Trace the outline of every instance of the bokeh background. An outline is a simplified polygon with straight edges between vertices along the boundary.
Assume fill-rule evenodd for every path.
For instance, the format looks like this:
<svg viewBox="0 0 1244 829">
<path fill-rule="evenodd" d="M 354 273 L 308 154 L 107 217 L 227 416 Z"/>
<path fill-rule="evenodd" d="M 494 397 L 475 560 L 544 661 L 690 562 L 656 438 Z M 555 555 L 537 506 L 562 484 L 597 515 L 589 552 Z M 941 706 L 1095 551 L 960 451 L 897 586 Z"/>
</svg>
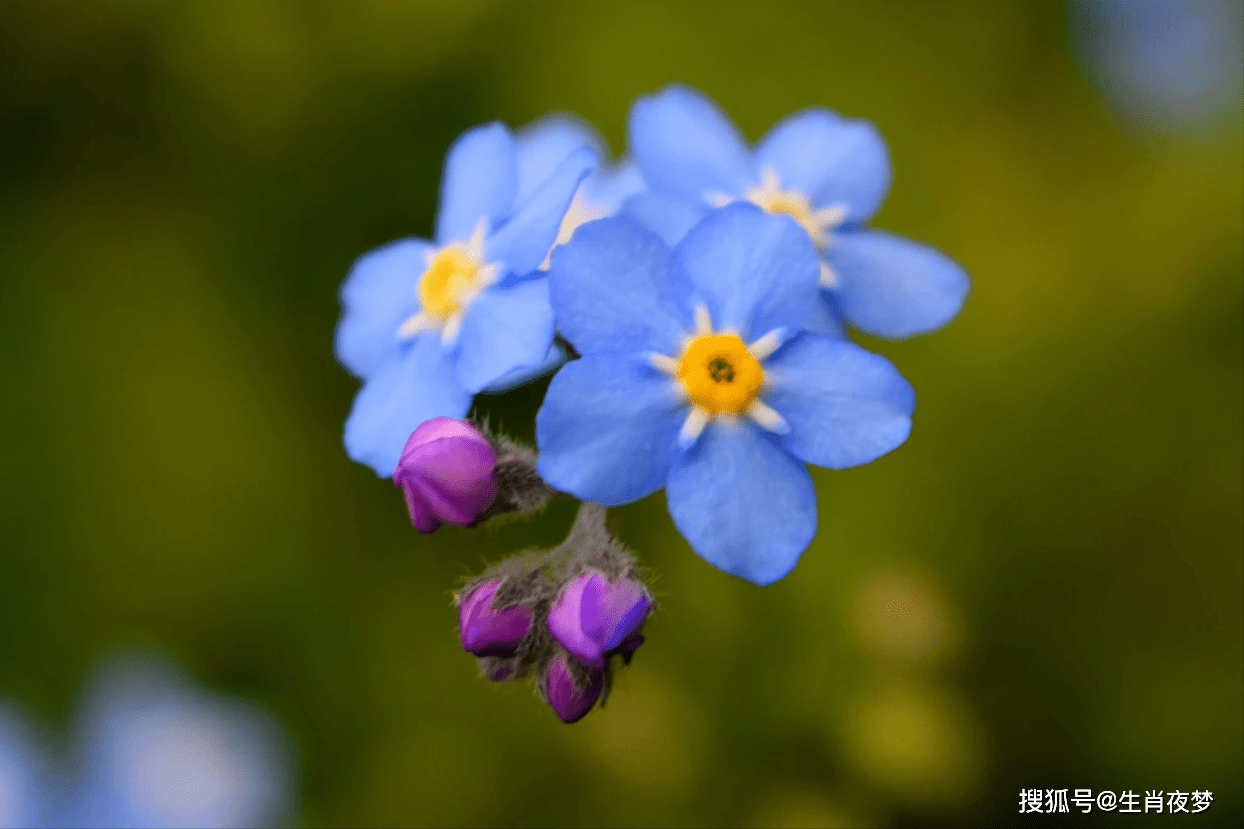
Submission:
<svg viewBox="0 0 1244 829">
<path fill-rule="evenodd" d="M 0 695 L 54 735 L 65 729 L 88 675 L 106 654 L 134 648 L 172 659 L 209 687 L 257 702 L 286 725 L 297 751 L 295 822 L 310 825 L 886 826 L 1042 823 L 1017 811 L 1020 788 L 1212 790 L 1213 808 L 1194 817 L 1090 814 L 1075 823 L 1235 825 L 1244 795 L 1244 377 L 1244 169 L 1238 88 L 1198 113 L 1171 118 L 1112 96 L 1076 8 L 1054 3 L 541 2 L 8 0 L 0 13 L 0 435 Z M 500 118 L 515 127 L 556 109 L 588 118 L 621 153 L 629 102 L 676 79 L 713 95 L 753 140 L 786 113 L 816 104 L 875 121 L 891 145 L 893 192 L 874 224 L 948 251 L 975 279 L 964 313 L 943 332 L 901 343 L 865 340 L 911 379 L 920 400 L 910 441 L 862 469 L 816 472 L 821 531 L 791 576 L 762 589 L 714 571 L 674 532 L 661 494 L 613 512 L 619 534 L 656 573 L 660 607 L 608 706 L 566 727 L 527 688 L 489 686 L 458 647 L 449 593 L 462 577 L 523 546 L 557 544 L 572 520 L 572 504 L 494 531 L 413 532 L 397 489 L 345 457 L 340 432 L 357 384 L 331 357 L 339 284 L 356 255 L 399 236 L 429 234 L 444 150 L 466 127 Z M 543 384 L 478 403 L 517 436 L 529 439 Z"/>
</svg>

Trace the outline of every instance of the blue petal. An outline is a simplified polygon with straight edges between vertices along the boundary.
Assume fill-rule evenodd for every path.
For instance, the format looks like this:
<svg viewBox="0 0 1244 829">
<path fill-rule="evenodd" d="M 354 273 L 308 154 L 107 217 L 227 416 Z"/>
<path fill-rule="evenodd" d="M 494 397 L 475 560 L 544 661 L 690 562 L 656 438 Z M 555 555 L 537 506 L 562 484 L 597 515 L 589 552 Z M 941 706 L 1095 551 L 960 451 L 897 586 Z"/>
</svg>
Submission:
<svg viewBox="0 0 1244 829">
<path fill-rule="evenodd" d="M 506 373 L 483 389 L 483 393 L 498 394 L 517 388 L 554 371 L 567 361 L 569 355 L 563 347 L 554 341 L 550 346 L 544 360 L 533 366 L 523 366 Z"/>
<path fill-rule="evenodd" d="M 591 205 L 605 212 L 603 217 L 616 215 L 625 201 L 629 198 L 646 191 L 647 185 L 634 161 L 625 161 L 614 167 L 607 167 L 603 164 L 583 182 L 581 192 Z"/>
<path fill-rule="evenodd" d="M 848 322 L 868 334 L 896 339 L 933 331 L 945 325 L 959 313 L 969 291 L 969 278 L 960 266 L 937 250 L 888 233 L 869 230 L 852 230 L 835 235 L 826 256 L 839 280 L 833 292 Z"/>
<path fill-rule="evenodd" d="M 355 461 L 368 465 L 382 477 L 392 477 L 405 443 L 415 428 L 427 420 L 440 416 L 462 418 L 470 407 L 471 395 L 460 385 L 450 354 L 442 348 L 437 332 L 424 332 L 413 343 L 392 357 L 360 390 L 345 425 L 344 443 L 348 455 Z"/>
<path fill-rule="evenodd" d="M 675 462 L 666 485 L 669 510 L 675 525 L 701 557 L 721 570 L 762 586 L 786 576 L 817 532 L 816 493 L 806 467 L 773 442 L 746 418 L 731 422 L 718 418 L 711 422 L 695 444 Z"/>
<path fill-rule="evenodd" d="M 523 204 L 572 152 L 580 147 L 587 146 L 602 158 L 607 155 L 603 140 L 590 125 L 571 115 L 556 114 L 542 118 L 521 128 L 515 135 L 518 166 L 518 193 L 515 204 Z"/>
<path fill-rule="evenodd" d="M 467 308 L 459 335 L 458 376 L 464 389 L 476 393 L 514 370 L 541 364 L 547 355 L 554 336 L 554 320 L 548 294 L 547 279 L 535 279 L 507 287 L 495 287 L 485 290 Z"/>
<path fill-rule="evenodd" d="M 563 366 L 551 382 L 536 420 L 536 435 L 539 452 L 537 471 L 552 487 L 588 501 L 614 506 L 635 501 L 663 487 L 668 475 L 677 435 L 688 410 L 678 399 L 674 382 L 638 357 L 609 354 L 590 354 Z"/>
<path fill-rule="evenodd" d="M 632 107 L 628 128 L 631 152 L 650 188 L 697 200 L 704 200 L 715 194 L 741 195 L 755 179 L 747 146 L 736 127 L 712 101 L 700 93 L 683 86 L 671 85 L 654 95 L 639 98 Z"/>
<path fill-rule="evenodd" d="M 338 360 L 357 377 L 367 380 L 394 353 L 399 343 L 397 331 L 401 324 L 418 311 L 417 284 L 426 267 L 426 256 L 434 247 L 423 240 L 403 238 L 361 256 L 353 265 L 341 288 L 340 295 L 343 313 L 335 334 L 335 352 Z"/>
<path fill-rule="evenodd" d="M 641 225 L 659 235 L 668 246 L 673 247 L 679 243 L 690 229 L 707 215 L 709 208 L 701 203 L 669 194 L 649 191 L 627 199 L 622 208 L 622 214 L 633 218 Z"/>
<path fill-rule="evenodd" d="M 846 119 L 826 109 L 809 109 L 789 116 L 777 125 L 765 136 L 757 147 L 756 162 L 759 168 L 770 167 L 779 173 L 781 187 L 808 195 L 816 208 L 842 203 L 848 207 L 847 223 L 859 223 L 868 220 L 882 204 L 890 186 L 890 167 L 887 149 L 883 139 L 874 126 L 867 121 Z"/>
<path fill-rule="evenodd" d="M 812 314 L 817 297 L 820 266 L 818 256 L 805 231 L 788 216 L 769 215 L 750 203 L 739 202 L 714 211 L 692 229 L 674 251 L 674 274 L 684 274 L 706 302 L 715 329 L 733 328 L 746 342 L 779 328 L 801 329 Z"/>
<path fill-rule="evenodd" d="M 670 274 L 670 251 L 660 239 L 623 216 L 582 224 L 570 241 L 553 251 L 549 273 L 551 300 L 561 332 L 582 355 L 597 352 L 636 353 L 653 350 L 667 355 L 678 354 L 681 338 L 692 326 L 688 297 L 690 286 Z"/>
<path fill-rule="evenodd" d="M 836 339 L 845 339 L 847 335 L 841 311 L 833 294 L 823 288 L 819 295 L 819 301 L 815 302 L 813 311 L 804 329 L 810 332 L 829 336 Z"/>
<path fill-rule="evenodd" d="M 516 153 L 513 139 L 503 124 L 495 122 L 468 130 L 454 142 L 447 155 L 441 185 L 439 210 L 435 237 L 439 246 L 468 240 L 480 219 L 486 219 L 489 228 L 502 221 L 514 207 L 518 181 Z"/>
<path fill-rule="evenodd" d="M 506 272 L 522 276 L 534 271 L 544 260 L 557 237 L 561 223 L 580 183 L 597 164 L 596 154 L 587 147 L 580 147 L 565 158 L 545 181 L 505 224 L 492 235 L 487 246 L 488 261 L 502 263 Z"/>
<path fill-rule="evenodd" d="M 901 445 L 909 435 L 915 400 L 913 389 L 888 360 L 843 340 L 805 333 L 786 344 L 764 364 L 765 384 L 762 400 L 784 417 L 791 430 L 777 439 L 788 451 L 805 462 L 829 468 L 843 468 L 867 463 Z"/>
</svg>

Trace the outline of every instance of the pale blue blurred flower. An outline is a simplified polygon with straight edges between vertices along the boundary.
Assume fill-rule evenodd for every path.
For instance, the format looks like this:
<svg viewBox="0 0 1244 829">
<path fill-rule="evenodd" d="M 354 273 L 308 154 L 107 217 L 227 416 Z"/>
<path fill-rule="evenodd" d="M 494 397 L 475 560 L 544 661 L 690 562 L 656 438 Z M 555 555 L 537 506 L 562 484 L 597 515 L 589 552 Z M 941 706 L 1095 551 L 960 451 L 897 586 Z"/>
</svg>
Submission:
<svg viewBox="0 0 1244 829">
<path fill-rule="evenodd" d="M 71 769 L 74 790 L 58 822 L 67 827 L 242 827 L 280 824 L 291 816 L 294 791 L 292 752 L 282 729 L 270 714 L 246 700 L 224 696 L 199 687 L 169 663 L 144 656 L 114 659 L 90 683 L 77 727 L 75 767 Z"/>
<path fill-rule="evenodd" d="M 21 718 L 0 708 L 0 829 L 11 827 L 169 827 L 241 827 L 282 825 L 290 820 L 294 812 L 295 776 L 292 748 L 287 734 L 272 715 L 248 701 L 214 693 L 197 685 L 171 664 L 151 657 L 131 656 L 113 659 L 88 684 L 69 741 L 71 756 L 50 775 L 48 757 L 31 739 L 29 725 Z"/>
<path fill-rule="evenodd" d="M 28 720 L 17 711 L 0 703 L 0 829 L 11 829 L 40 825 L 47 807 L 46 801 L 48 785 L 40 751 Z"/>
<path fill-rule="evenodd" d="M 1163 130 L 1187 130 L 1239 108 L 1244 87 L 1244 5 L 1238 0 L 1073 0 L 1069 5 L 1072 41 L 1099 91 L 1124 120 L 1134 125 Z"/>
</svg>

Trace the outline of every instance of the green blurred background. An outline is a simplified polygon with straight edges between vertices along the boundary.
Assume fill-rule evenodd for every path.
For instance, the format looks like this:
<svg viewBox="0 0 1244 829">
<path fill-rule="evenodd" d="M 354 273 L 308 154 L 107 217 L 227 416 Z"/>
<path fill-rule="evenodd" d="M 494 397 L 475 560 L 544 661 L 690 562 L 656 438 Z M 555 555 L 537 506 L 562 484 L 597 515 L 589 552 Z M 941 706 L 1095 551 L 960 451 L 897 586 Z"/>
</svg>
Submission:
<svg viewBox="0 0 1244 829">
<path fill-rule="evenodd" d="M 1231 825 L 1241 818 L 1244 730 L 1242 262 L 1244 171 L 1239 113 L 1184 136 L 1121 129 L 1068 48 L 1066 10 L 1058 3 L 504 3 L 8 0 L 0 12 L 2 184 L 0 200 L 1 485 L 0 692 L 55 724 L 70 712 L 83 676 L 104 652 L 134 646 L 172 654 L 212 686 L 257 698 L 285 719 L 299 743 L 306 825 L 568 825 L 877 826 L 1042 822 L 1017 813 L 1020 788 L 1213 790 L 1214 807 L 1197 817 L 1090 814 L 1075 823 Z M 895 186 L 875 224 L 935 245 L 963 263 L 975 281 L 965 312 L 944 332 L 902 343 L 865 342 L 897 363 L 920 397 L 911 440 L 866 468 L 817 472 L 821 532 L 792 575 L 766 589 L 735 580 L 702 563 L 672 528 L 661 494 L 613 512 L 621 536 L 656 573 L 660 607 L 608 706 L 567 728 L 527 688 L 489 686 L 458 647 L 449 593 L 459 578 L 520 547 L 559 542 L 572 518 L 572 504 L 494 531 L 413 532 L 396 488 L 346 459 L 339 436 L 357 384 L 331 357 L 339 284 L 356 255 L 401 235 L 429 235 L 444 150 L 465 127 L 499 118 L 516 127 L 553 109 L 580 113 L 621 152 L 630 101 L 678 79 L 715 97 L 752 140 L 790 111 L 817 104 L 875 121 L 891 145 Z M 526 439 L 542 386 L 479 403 Z"/>
</svg>

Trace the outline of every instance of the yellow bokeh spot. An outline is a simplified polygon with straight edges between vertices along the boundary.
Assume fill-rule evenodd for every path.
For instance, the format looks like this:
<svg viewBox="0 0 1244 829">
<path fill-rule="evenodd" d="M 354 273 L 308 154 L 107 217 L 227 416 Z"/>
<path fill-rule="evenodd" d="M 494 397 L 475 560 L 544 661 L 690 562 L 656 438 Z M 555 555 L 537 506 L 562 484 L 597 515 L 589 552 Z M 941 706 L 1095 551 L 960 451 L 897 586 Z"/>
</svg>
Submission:
<svg viewBox="0 0 1244 829">
<path fill-rule="evenodd" d="M 753 402 L 763 381 L 763 369 L 738 336 L 733 334 L 716 334 L 697 337 L 688 344 L 682 356 L 677 375 L 684 385 L 692 403 L 713 415 L 725 412 L 736 413 L 743 411 Z"/>
<path fill-rule="evenodd" d="M 476 287 L 480 268 L 463 247 L 447 246 L 436 253 L 419 281 L 418 292 L 424 311 L 433 317 L 444 321 L 459 311 Z"/>
</svg>

